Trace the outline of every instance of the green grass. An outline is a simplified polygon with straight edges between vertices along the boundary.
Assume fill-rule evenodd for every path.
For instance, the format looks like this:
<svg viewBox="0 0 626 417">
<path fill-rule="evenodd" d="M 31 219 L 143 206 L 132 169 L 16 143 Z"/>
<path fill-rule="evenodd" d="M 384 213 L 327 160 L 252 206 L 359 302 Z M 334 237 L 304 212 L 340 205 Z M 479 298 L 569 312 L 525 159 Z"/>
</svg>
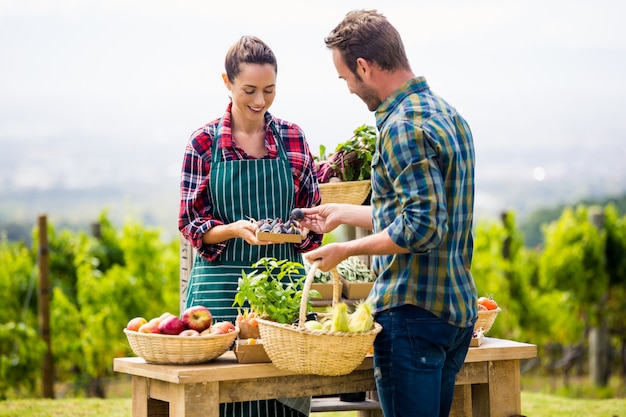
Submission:
<svg viewBox="0 0 626 417">
<path fill-rule="evenodd" d="M 0 402 L 0 417 L 131 417 L 131 400 L 127 398 L 118 398 L 114 399 L 58 399 L 54 400 L 36 399 L 23 399 Z M 582 400 L 572 399 L 548 394 L 522 391 L 522 413 L 527 416 L 538 417 L 588 417 L 592 416 L 613 417 L 626 417 L 626 398 L 595 400 L 588 399 Z M 313 417 L 356 417 L 356 412 L 338 412 L 336 413 L 313 413 Z"/>
<path fill-rule="evenodd" d="M 553 395 L 541 393 L 522 391 L 522 414 L 534 417 L 588 417 L 592 416 L 613 417 L 626 417 L 626 399 L 622 398 L 618 399 L 604 399 L 600 400 L 584 399 L 574 399 Z"/>
<path fill-rule="evenodd" d="M 30 399 L 8 400 L 0 403 L 0 416 L 3 417 L 112 417 L 131 417 L 131 400 L 127 398 L 122 399 L 58 399 L 54 400 L 42 399 Z"/>
</svg>

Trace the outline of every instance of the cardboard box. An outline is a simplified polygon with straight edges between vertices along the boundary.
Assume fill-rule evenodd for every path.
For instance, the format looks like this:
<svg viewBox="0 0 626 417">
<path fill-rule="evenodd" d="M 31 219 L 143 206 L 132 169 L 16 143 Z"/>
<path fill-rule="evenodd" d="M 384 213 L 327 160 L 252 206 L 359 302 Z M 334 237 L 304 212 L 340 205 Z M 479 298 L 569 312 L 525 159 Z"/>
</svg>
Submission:
<svg viewBox="0 0 626 417">
<path fill-rule="evenodd" d="M 342 293 L 345 298 L 351 300 L 363 300 L 367 298 L 373 286 L 373 282 L 351 282 L 346 280 L 345 278 L 341 277 L 342 287 Z"/>
<path fill-rule="evenodd" d="M 260 338 L 260 334 L 258 325 L 254 326 L 243 320 L 237 324 L 240 331 L 238 335 L 238 339 L 245 340 L 251 338 L 258 339 Z"/>
<path fill-rule="evenodd" d="M 279 243 L 301 243 L 303 239 L 301 234 L 287 234 L 279 233 L 259 232 L 257 231 L 256 235 L 259 240 L 272 242 Z"/>
<path fill-rule="evenodd" d="M 311 285 L 311 290 L 316 290 L 320 292 L 322 298 L 311 298 L 311 300 L 332 300 L 333 294 L 333 283 L 317 283 L 313 282 Z M 340 280 L 339 285 L 339 297 L 341 297 L 343 284 Z"/>
<path fill-rule="evenodd" d="M 470 345 L 470 347 L 478 347 L 482 344 L 484 337 L 484 332 L 480 331 L 478 331 L 475 337 L 472 338 Z"/>
<path fill-rule="evenodd" d="M 238 363 L 267 363 L 271 362 L 264 349 L 261 339 L 256 339 L 258 343 L 254 344 L 246 344 L 248 340 L 241 339 L 237 339 L 237 342 L 235 346 L 235 353 Z"/>
</svg>

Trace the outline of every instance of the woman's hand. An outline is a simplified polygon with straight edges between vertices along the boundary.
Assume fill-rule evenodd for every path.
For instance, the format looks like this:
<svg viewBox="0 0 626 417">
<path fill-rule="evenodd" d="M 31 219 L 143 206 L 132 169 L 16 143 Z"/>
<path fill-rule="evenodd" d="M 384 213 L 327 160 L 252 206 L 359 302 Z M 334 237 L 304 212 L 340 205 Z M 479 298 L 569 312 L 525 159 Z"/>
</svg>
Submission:
<svg viewBox="0 0 626 417">
<path fill-rule="evenodd" d="M 252 245 L 266 245 L 272 243 L 267 241 L 260 241 L 256 236 L 256 232 L 258 227 L 255 223 L 248 220 L 240 220 L 232 223 L 215 226 L 203 235 L 203 243 L 208 244 L 213 244 L 223 242 L 230 239 L 236 238 L 240 238 Z"/>
<path fill-rule="evenodd" d="M 272 242 L 265 241 L 261 241 L 257 238 L 256 233 L 258 229 L 257 224 L 248 220 L 239 220 L 229 225 L 234 229 L 235 233 L 235 237 L 239 237 L 243 239 L 248 243 L 252 245 L 266 245 Z"/>
</svg>

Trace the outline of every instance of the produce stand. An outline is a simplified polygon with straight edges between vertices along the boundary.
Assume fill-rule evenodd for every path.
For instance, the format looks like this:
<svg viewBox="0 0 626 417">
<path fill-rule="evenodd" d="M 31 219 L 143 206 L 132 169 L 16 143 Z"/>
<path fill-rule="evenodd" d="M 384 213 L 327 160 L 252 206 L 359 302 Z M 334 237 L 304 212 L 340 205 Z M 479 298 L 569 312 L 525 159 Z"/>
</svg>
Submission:
<svg viewBox="0 0 626 417">
<path fill-rule="evenodd" d="M 351 374 L 336 376 L 302 375 L 279 369 L 271 363 L 238 364 L 234 352 L 230 351 L 210 363 L 194 365 L 150 365 L 140 358 L 118 358 L 114 360 L 114 371 L 132 375 L 132 417 L 156 416 L 185 417 L 206 416 L 219 417 L 218 403 L 306 395 L 313 396 L 312 411 L 339 411 L 358 410 L 358 417 L 382 417 L 382 412 L 373 399 L 362 402 L 342 402 L 324 397 L 347 393 L 370 392 L 372 398 L 376 397 L 372 358 L 368 356 Z M 521 414 L 520 360 L 534 358 L 537 354 L 537 345 L 487 337 L 482 337 L 480 346 L 470 348 L 464 364 L 457 376 L 455 393 L 450 417 L 466 416 L 505 417 Z M 181 309 L 185 302 L 187 285 L 193 261 L 194 251 L 181 235 L 180 258 L 180 291 Z M 311 300 L 314 307 L 321 308 L 329 305 L 329 300 Z M 356 233 L 366 235 L 372 232 L 356 228 Z M 357 301 L 340 299 L 350 305 Z"/>
<path fill-rule="evenodd" d="M 210 363 L 191 365 L 161 365 L 149 364 L 137 357 L 114 359 L 114 371 L 132 375 L 132 417 L 162 416 L 181 417 L 219 417 L 219 403 L 307 395 L 315 396 L 368 391 L 375 390 L 372 358 L 368 356 L 351 374 L 336 376 L 301 375 L 279 369 L 270 363 L 238 364 L 233 352 L 229 351 Z M 464 364 L 457 376 L 456 387 L 451 416 L 478 416 L 501 417 L 521 414 L 520 360 L 536 357 L 537 351 L 536 345 L 486 337 L 480 347 L 470 348 Z M 358 411 L 360 416 L 383 415 L 377 410 Z"/>
</svg>

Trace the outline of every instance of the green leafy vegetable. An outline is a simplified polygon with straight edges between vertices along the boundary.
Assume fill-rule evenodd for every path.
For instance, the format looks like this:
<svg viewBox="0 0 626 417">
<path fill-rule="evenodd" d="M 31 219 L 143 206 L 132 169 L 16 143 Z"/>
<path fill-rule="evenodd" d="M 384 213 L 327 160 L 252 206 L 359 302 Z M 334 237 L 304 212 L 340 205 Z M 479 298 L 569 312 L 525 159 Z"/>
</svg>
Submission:
<svg viewBox="0 0 626 417">
<path fill-rule="evenodd" d="M 305 278 L 303 274 L 304 268 L 302 264 L 285 260 L 277 260 L 273 258 L 262 258 L 251 266 L 256 269 L 247 275 L 244 271 L 238 281 L 238 292 L 235 297 L 233 306 L 244 306 L 246 301 L 258 315 L 283 324 L 292 323 L 298 318 L 304 285 Z M 309 293 L 310 297 L 321 298 L 319 292 L 312 289 Z M 307 311 L 312 308 L 309 301 Z"/>
<path fill-rule="evenodd" d="M 351 256 L 337 265 L 337 272 L 349 282 L 373 282 L 375 279 L 369 267 L 356 256 Z"/>
<path fill-rule="evenodd" d="M 322 183 L 328 182 L 332 177 L 336 177 L 343 181 L 349 181 L 366 180 L 371 178 L 371 164 L 372 156 L 375 150 L 376 136 L 376 128 L 365 124 L 358 127 L 353 131 L 354 135 L 348 140 L 338 145 L 333 154 L 329 156 L 328 160 L 324 160 L 319 163 L 318 170 L 318 180 Z M 322 145 L 320 148 L 320 159 L 327 159 L 325 154 L 326 148 Z"/>
</svg>

